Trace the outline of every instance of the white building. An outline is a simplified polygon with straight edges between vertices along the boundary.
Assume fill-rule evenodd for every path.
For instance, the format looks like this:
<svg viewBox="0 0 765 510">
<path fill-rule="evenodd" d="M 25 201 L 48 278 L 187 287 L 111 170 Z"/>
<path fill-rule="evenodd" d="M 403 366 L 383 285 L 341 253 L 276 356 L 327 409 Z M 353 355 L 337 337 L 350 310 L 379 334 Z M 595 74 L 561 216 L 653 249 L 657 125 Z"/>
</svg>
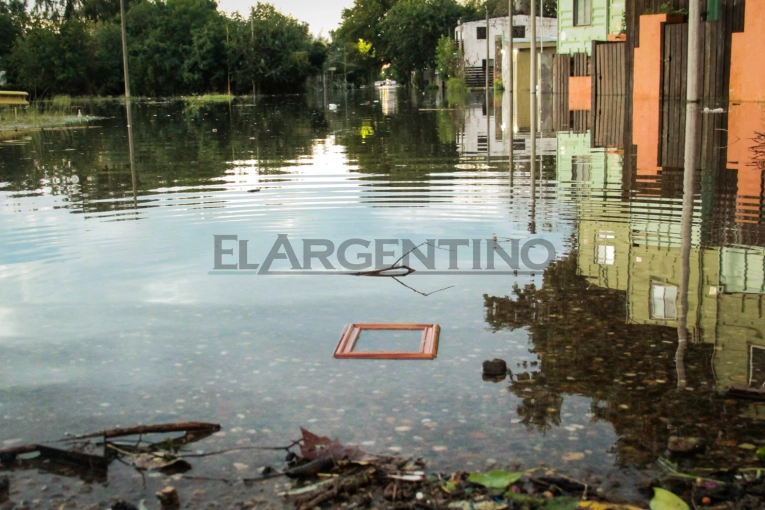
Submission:
<svg viewBox="0 0 765 510">
<path fill-rule="evenodd" d="M 505 50 L 509 42 L 510 32 L 509 17 L 489 18 L 488 31 L 486 19 L 458 24 L 455 30 L 455 38 L 463 52 L 467 82 L 469 87 L 483 87 L 485 83 L 485 73 L 487 54 L 487 38 L 490 80 L 491 86 L 493 76 L 502 76 L 503 83 L 507 83 L 509 76 L 507 72 L 509 60 Z M 514 15 L 512 31 L 514 47 L 516 51 L 515 70 L 520 71 L 527 70 L 529 61 L 530 35 L 530 15 Z M 537 46 L 544 52 L 554 53 L 557 41 L 557 19 L 537 17 Z M 495 73 L 496 53 L 501 53 L 502 57 L 499 61 L 500 70 Z"/>
</svg>

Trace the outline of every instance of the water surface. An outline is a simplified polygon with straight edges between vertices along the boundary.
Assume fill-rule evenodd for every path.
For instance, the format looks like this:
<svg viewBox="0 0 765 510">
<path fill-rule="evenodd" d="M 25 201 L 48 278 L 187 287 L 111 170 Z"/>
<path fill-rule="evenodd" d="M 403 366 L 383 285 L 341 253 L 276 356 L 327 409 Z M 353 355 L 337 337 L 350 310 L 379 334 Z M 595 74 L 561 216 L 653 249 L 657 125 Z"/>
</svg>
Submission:
<svg viewBox="0 0 765 510">
<path fill-rule="evenodd" d="M 762 223 L 741 219 L 737 205 L 762 200 L 762 190 L 737 189 L 724 168 L 703 170 L 693 229 L 689 329 L 692 337 L 684 361 L 687 382 L 678 389 L 676 349 L 682 182 L 668 169 L 660 177 L 628 179 L 622 150 L 591 148 L 589 133 L 542 133 L 538 153 L 537 178 L 530 176 L 529 137 L 520 121 L 509 122 L 505 100 L 488 109 L 472 97 L 465 106 L 440 111 L 434 97 L 410 97 L 404 91 L 379 98 L 372 90 L 333 98 L 340 108 L 330 112 L 317 97 L 240 99 L 231 104 L 134 103 L 134 158 L 131 170 L 123 105 L 96 105 L 94 112 L 104 118 L 81 129 L 35 133 L 0 142 L 0 444 L 11 445 L 139 423 L 194 420 L 220 422 L 226 433 L 213 440 L 220 446 L 289 443 L 301 426 L 382 453 L 423 455 L 434 469 L 483 469 L 489 463 L 531 467 L 543 463 L 598 476 L 632 475 L 664 454 L 670 434 L 707 437 L 711 446 L 702 462 L 752 455 L 736 446 L 763 438 L 759 404 L 724 397 L 730 385 L 765 383 L 764 246 Z M 213 240 L 217 234 L 247 240 L 251 260 L 263 260 L 280 233 L 292 239 L 493 239 L 505 247 L 510 239 L 550 241 L 559 259 L 546 270 L 503 275 L 425 274 L 423 270 L 401 280 L 334 275 L 264 276 L 214 274 Z M 442 327 L 438 357 L 432 361 L 336 360 L 331 357 L 346 323 L 436 323 Z M 513 376 L 500 383 L 483 381 L 481 361 L 498 357 L 506 360 Z M 508 162 L 509 133 L 519 122 L 513 167 Z M 469 251 L 460 252 L 461 269 L 471 269 Z"/>
</svg>

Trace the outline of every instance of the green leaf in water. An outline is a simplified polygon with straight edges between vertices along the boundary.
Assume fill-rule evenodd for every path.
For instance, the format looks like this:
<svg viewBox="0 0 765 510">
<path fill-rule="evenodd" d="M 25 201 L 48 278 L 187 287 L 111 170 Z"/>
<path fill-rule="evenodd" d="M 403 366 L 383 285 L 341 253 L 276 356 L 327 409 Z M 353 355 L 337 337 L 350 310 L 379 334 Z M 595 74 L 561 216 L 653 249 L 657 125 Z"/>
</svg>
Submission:
<svg viewBox="0 0 765 510">
<path fill-rule="evenodd" d="M 502 470 L 493 470 L 484 474 L 478 473 L 473 473 L 468 476 L 467 480 L 470 482 L 479 484 L 489 488 L 500 489 L 504 489 L 519 479 L 520 479 L 523 473 L 519 472 L 509 472 Z"/>
<path fill-rule="evenodd" d="M 680 498 L 671 492 L 661 488 L 654 487 L 654 496 L 650 502 L 650 510 L 689 510 L 688 505 Z"/>
<path fill-rule="evenodd" d="M 556 497 L 545 501 L 544 508 L 546 510 L 573 510 L 579 505 L 580 499 L 575 497 Z"/>
<path fill-rule="evenodd" d="M 761 447 L 759 447 L 756 451 L 756 455 L 759 460 L 765 460 L 765 446 Z"/>
</svg>

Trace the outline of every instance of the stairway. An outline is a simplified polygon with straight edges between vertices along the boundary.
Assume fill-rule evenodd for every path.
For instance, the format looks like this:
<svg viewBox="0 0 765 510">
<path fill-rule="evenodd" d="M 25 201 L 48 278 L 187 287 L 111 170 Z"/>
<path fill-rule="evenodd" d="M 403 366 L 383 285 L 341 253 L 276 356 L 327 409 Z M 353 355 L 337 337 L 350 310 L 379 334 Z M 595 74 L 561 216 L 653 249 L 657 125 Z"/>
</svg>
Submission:
<svg viewBox="0 0 765 510">
<path fill-rule="evenodd" d="M 469 88 L 481 88 L 485 87 L 485 76 L 483 66 L 478 66 L 476 67 L 465 67 L 465 73 L 466 83 Z M 490 79 L 489 86 L 493 86 L 494 66 L 489 66 L 489 73 Z"/>
</svg>

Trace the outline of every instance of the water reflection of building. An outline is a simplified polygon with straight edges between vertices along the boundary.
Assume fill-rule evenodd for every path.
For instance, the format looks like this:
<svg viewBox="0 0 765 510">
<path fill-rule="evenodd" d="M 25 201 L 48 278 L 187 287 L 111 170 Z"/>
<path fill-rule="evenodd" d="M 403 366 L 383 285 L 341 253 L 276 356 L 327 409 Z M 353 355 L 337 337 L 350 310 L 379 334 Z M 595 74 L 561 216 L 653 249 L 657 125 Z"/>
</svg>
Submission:
<svg viewBox="0 0 765 510">
<path fill-rule="evenodd" d="M 398 109 L 397 96 L 397 88 L 386 86 L 384 87 L 380 87 L 376 89 L 379 99 L 383 115 L 391 115 L 396 113 Z"/>
<path fill-rule="evenodd" d="M 578 195 L 579 220 L 577 238 L 579 250 L 578 270 L 593 286 L 626 292 L 626 322 L 632 324 L 677 327 L 680 280 L 680 198 L 634 194 L 625 202 L 621 192 L 621 155 L 589 149 L 588 135 L 559 135 L 558 179 L 570 185 Z M 764 383 L 765 365 L 765 266 L 765 247 L 740 245 L 700 246 L 703 233 L 703 210 L 698 210 L 692 232 L 694 244 L 690 258 L 688 328 L 695 342 L 714 345 L 712 364 L 717 389 L 724 390 L 735 384 Z"/>
<path fill-rule="evenodd" d="M 510 133 L 514 131 L 513 139 L 514 155 L 521 160 L 530 158 L 530 140 L 528 130 L 528 117 L 523 118 L 517 109 L 514 123 L 510 123 L 510 115 L 509 94 L 492 94 L 493 102 L 487 111 L 486 102 L 472 102 L 463 108 L 464 123 L 456 134 L 456 141 L 459 153 L 466 156 L 483 155 L 489 154 L 493 157 L 509 156 L 509 141 Z M 552 156 L 556 154 L 557 141 L 553 133 L 543 131 L 537 139 L 537 157 L 544 156 Z M 539 122 L 543 125 L 549 121 L 549 110 L 542 109 L 542 113 L 547 112 L 547 116 Z M 529 95 L 525 94 L 527 104 Z M 518 100 L 523 102 L 523 96 Z"/>
</svg>

